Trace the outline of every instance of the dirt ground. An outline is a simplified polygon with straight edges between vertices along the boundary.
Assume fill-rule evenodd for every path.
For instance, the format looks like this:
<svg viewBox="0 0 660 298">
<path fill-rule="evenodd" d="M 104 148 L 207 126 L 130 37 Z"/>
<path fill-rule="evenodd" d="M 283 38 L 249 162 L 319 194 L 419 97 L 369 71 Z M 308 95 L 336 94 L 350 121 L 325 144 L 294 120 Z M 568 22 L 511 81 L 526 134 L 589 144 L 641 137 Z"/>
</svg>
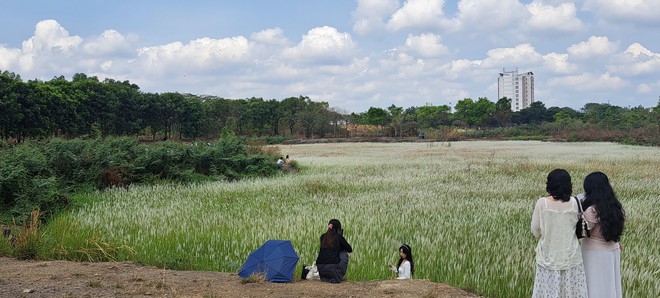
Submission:
<svg viewBox="0 0 660 298">
<path fill-rule="evenodd" d="M 142 266 L 124 262 L 88 263 L 64 261 L 21 261 L 9 258 L 0 258 L 0 297 L 190 297 L 479 297 L 479 296 L 453 287 L 424 280 L 355 282 L 349 281 L 339 284 L 324 283 L 317 280 L 296 280 L 291 283 L 243 283 L 235 273 L 166 270 L 161 268 Z"/>
</svg>

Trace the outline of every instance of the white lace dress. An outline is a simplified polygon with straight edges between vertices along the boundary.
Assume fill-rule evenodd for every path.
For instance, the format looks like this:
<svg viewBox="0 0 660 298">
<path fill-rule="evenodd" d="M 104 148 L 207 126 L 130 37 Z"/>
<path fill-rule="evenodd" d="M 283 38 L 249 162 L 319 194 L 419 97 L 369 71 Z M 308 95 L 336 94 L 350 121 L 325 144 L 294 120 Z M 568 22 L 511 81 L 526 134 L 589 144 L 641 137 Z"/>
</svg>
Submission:
<svg viewBox="0 0 660 298">
<path fill-rule="evenodd" d="M 577 205 L 574 199 L 567 202 L 546 198 L 541 198 L 537 201 L 532 218 L 531 227 L 532 232 L 539 241 L 536 250 L 536 270 L 532 297 L 587 297 L 586 279 L 579 242 L 575 235 L 575 228 L 578 218 Z"/>
<path fill-rule="evenodd" d="M 397 279 L 411 279 L 412 277 L 411 269 L 411 265 L 409 261 L 408 260 L 404 260 L 398 269 L 394 266 L 390 268 L 393 272 L 397 273 L 398 275 Z"/>
</svg>

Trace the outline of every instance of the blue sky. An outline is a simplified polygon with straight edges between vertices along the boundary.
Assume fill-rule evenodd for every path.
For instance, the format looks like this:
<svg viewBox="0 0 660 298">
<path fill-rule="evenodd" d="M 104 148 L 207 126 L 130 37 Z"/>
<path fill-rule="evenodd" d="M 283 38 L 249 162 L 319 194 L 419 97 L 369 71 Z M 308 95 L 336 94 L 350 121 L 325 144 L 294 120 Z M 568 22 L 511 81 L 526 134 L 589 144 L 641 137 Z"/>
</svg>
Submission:
<svg viewBox="0 0 660 298">
<path fill-rule="evenodd" d="M 535 72 L 536 99 L 550 106 L 580 108 L 589 102 L 607 102 L 621 106 L 656 106 L 660 91 L 660 1 L 654 0 L 452 0 L 343 0 L 295 1 L 291 0 L 201 1 L 57 1 L 4 1 L 0 14 L 0 69 L 18 73 L 25 79 L 48 80 L 61 74 L 68 78 L 78 72 L 137 83 L 145 92 L 182 92 L 231 98 L 262 97 L 266 99 L 305 95 L 349 112 L 362 112 L 370 107 L 409 106 L 453 104 L 466 97 L 497 99 L 497 74 L 503 69 Z"/>
</svg>

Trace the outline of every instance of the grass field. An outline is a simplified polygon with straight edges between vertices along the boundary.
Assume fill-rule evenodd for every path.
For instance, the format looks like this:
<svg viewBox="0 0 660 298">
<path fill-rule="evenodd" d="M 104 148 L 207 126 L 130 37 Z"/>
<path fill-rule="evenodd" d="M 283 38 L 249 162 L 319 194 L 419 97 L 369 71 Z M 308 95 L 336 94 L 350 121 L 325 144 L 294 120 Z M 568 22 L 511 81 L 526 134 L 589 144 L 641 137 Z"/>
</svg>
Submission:
<svg viewBox="0 0 660 298">
<path fill-rule="evenodd" d="M 318 249 L 318 239 L 330 218 L 340 218 L 345 228 L 345 236 L 354 247 L 347 278 L 355 280 L 372 280 L 393 278 L 385 264 L 396 261 L 398 247 L 403 243 L 411 244 L 416 263 L 415 278 L 427 279 L 473 290 L 487 296 L 502 297 L 529 297 L 533 281 L 535 240 L 529 228 L 534 202 L 545 193 L 545 177 L 553 168 L 565 168 L 573 175 L 575 193 L 582 192 L 582 179 L 593 170 L 607 173 L 628 215 L 623 240 L 622 270 L 625 297 L 660 297 L 660 254 L 658 243 L 660 236 L 660 148 L 627 146 L 607 143 L 553 143 L 512 141 L 506 142 L 475 141 L 446 143 L 351 143 L 280 146 L 282 153 L 291 155 L 303 168 L 302 173 L 233 183 L 210 183 L 186 186 L 168 185 L 136 187 L 82 195 L 75 199 L 89 203 L 52 221 L 43 231 L 44 252 L 52 257 L 88 260 L 130 260 L 169 268 L 226 271 L 237 271 L 250 252 L 269 239 L 290 239 L 300 256 L 299 265 L 314 262 Z"/>
</svg>

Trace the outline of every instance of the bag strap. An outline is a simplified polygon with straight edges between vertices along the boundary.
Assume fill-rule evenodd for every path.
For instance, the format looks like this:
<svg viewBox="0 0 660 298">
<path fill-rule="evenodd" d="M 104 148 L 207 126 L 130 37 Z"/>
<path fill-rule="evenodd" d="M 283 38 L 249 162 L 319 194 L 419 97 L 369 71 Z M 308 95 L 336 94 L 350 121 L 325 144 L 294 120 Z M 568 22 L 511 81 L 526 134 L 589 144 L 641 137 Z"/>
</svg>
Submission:
<svg viewBox="0 0 660 298">
<path fill-rule="evenodd" d="M 576 197 L 571 197 L 574 198 L 577 203 L 579 212 L 582 213 L 584 212 L 580 202 L 578 198 Z"/>
<path fill-rule="evenodd" d="M 574 197 L 578 205 L 579 211 L 578 217 L 583 221 L 584 228 L 586 232 L 586 236 L 589 237 L 590 237 L 590 231 L 591 229 L 589 223 L 584 216 L 584 212 L 581 203 L 577 197 Z"/>
</svg>

